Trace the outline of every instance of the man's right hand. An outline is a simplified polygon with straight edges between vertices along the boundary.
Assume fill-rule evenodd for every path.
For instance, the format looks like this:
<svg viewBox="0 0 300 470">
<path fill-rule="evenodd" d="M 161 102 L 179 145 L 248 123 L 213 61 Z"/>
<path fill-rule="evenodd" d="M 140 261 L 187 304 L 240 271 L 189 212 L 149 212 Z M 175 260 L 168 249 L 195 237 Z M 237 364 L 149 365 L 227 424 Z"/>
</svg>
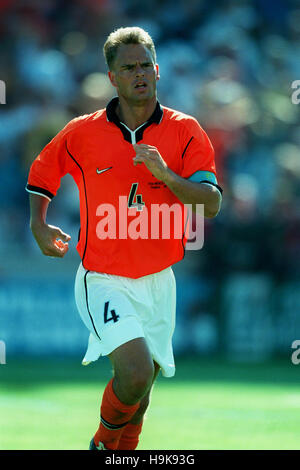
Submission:
<svg viewBox="0 0 300 470">
<path fill-rule="evenodd" d="M 70 235 L 64 233 L 60 228 L 44 223 L 40 223 L 38 224 L 31 224 L 31 229 L 35 239 L 38 245 L 42 252 L 45 256 L 56 257 L 64 257 L 68 250 L 69 249 L 68 242 L 71 238 Z"/>
</svg>

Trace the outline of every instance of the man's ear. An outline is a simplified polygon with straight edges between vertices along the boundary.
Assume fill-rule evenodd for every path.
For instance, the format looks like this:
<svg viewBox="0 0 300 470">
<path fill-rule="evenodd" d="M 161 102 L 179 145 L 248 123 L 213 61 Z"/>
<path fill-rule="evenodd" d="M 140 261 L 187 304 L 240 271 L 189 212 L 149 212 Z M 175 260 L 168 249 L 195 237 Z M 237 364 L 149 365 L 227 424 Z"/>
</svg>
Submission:
<svg viewBox="0 0 300 470">
<path fill-rule="evenodd" d="M 114 72 L 110 71 L 108 71 L 108 76 L 111 83 L 114 87 L 118 87 L 117 86 L 115 79 L 115 75 Z"/>
<path fill-rule="evenodd" d="M 160 78 L 159 69 L 159 65 L 157 64 L 155 64 L 156 74 L 156 80 L 158 81 Z"/>
</svg>

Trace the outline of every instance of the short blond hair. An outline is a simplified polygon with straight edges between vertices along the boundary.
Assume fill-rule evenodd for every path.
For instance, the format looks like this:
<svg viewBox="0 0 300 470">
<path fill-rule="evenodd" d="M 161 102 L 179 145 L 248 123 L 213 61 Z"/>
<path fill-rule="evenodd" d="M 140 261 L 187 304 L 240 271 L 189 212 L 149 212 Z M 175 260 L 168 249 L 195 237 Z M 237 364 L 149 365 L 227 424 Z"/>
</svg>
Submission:
<svg viewBox="0 0 300 470">
<path fill-rule="evenodd" d="M 122 27 L 110 33 L 104 45 L 103 50 L 104 56 L 109 69 L 110 71 L 113 67 L 113 65 L 119 46 L 123 44 L 141 44 L 148 48 L 152 56 L 154 63 L 156 63 L 156 52 L 154 43 L 150 35 L 146 31 L 139 27 Z"/>
</svg>

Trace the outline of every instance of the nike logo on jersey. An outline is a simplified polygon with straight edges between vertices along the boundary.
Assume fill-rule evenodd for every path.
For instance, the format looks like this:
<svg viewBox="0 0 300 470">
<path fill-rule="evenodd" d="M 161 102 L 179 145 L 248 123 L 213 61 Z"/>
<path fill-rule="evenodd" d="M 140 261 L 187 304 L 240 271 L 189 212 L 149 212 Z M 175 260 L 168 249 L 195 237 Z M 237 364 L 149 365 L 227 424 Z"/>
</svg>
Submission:
<svg viewBox="0 0 300 470">
<path fill-rule="evenodd" d="M 97 168 L 97 170 L 96 170 L 98 175 L 99 174 L 100 174 L 112 168 L 113 167 L 109 167 L 101 170 Z"/>
</svg>

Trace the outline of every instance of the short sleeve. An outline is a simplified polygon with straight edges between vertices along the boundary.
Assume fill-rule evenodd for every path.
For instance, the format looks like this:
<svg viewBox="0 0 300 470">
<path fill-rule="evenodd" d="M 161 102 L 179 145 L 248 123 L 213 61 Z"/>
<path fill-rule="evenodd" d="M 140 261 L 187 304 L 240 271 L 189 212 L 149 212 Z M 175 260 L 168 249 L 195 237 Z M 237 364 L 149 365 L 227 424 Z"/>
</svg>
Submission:
<svg viewBox="0 0 300 470">
<path fill-rule="evenodd" d="M 51 140 L 36 158 L 32 164 L 29 173 L 28 182 L 26 188 L 27 192 L 35 193 L 46 197 L 51 200 L 56 194 L 60 186 L 61 178 L 69 172 L 69 167 L 70 164 L 66 148 L 66 136 L 71 126 L 72 121 Z"/>
<path fill-rule="evenodd" d="M 216 170 L 213 146 L 205 132 L 197 121 L 193 118 L 185 119 L 184 128 L 184 132 L 182 133 L 183 145 L 182 159 L 183 161 L 181 177 L 188 178 L 198 171 L 213 172 L 216 176 Z"/>
</svg>

